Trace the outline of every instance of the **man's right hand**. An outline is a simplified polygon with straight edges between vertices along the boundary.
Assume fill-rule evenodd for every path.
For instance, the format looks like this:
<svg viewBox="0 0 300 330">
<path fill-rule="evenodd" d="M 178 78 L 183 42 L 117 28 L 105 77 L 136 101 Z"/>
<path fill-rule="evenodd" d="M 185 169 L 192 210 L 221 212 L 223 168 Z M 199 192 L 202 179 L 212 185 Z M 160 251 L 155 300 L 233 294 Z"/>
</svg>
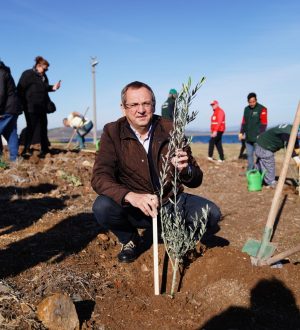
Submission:
<svg viewBox="0 0 300 330">
<path fill-rule="evenodd" d="M 243 133 L 240 133 L 239 132 L 238 137 L 240 141 L 244 138 L 244 134 Z"/>
<path fill-rule="evenodd" d="M 131 192 L 130 192 L 124 197 L 125 201 L 129 203 L 133 206 L 140 209 L 146 216 L 157 217 L 157 211 L 159 204 L 158 198 L 156 195 L 148 194 L 142 194 Z"/>
</svg>

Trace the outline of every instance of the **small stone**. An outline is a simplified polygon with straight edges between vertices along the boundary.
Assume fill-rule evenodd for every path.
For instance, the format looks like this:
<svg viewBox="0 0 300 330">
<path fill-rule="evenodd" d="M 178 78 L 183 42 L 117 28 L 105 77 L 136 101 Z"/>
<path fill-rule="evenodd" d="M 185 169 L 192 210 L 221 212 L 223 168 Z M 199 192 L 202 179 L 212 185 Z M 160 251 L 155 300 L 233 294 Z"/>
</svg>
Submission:
<svg viewBox="0 0 300 330">
<path fill-rule="evenodd" d="M 7 286 L 2 283 L 0 283 L 0 293 L 5 293 L 3 294 L 8 293 L 12 292 L 11 291 L 10 287 Z"/>
<path fill-rule="evenodd" d="M 71 299 L 68 295 L 61 293 L 56 293 L 52 295 L 43 299 L 37 307 L 37 316 L 44 326 L 50 330 L 79 330 L 79 320 L 76 311 L 75 306 Z"/>
<path fill-rule="evenodd" d="M 63 170 L 57 170 L 56 172 L 56 176 L 59 177 L 63 176 L 65 173 Z"/>
<path fill-rule="evenodd" d="M 5 319 L 1 313 L 0 314 L 0 325 L 2 325 L 5 321 Z"/>
<path fill-rule="evenodd" d="M 141 268 L 142 272 L 149 272 L 149 268 L 144 264 L 142 264 Z"/>
<path fill-rule="evenodd" d="M 21 309 L 23 313 L 24 314 L 28 314 L 32 312 L 34 310 L 27 304 L 22 302 L 20 305 Z"/>
<path fill-rule="evenodd" d="M 82 162 L 82 165 L 85 167 L 93 167 L 93 165 L 90 161 L 86 160 Z"/>
<path fill-rule="evenodd" d="M 107 234 L 101 233 L 97 236 L 100 240 L 104 241 L 108 241 L 109 239 L 110 238 L 106 235 Z"/>
</svg>

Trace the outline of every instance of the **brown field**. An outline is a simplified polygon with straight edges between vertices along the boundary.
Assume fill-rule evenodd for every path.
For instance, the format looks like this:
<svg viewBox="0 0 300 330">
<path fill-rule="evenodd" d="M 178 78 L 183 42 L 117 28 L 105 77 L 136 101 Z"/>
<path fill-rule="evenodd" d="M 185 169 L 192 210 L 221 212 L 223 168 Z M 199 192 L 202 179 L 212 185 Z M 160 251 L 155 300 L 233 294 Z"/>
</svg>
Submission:
<svg viewBox="0 0 300 330">
<path fill-rule="evenodd" d="M 248 255 L 240 251 L 248 238 L 261 238 L 275 190 L 263 188 L 261 192 L 248 192 L 245 175 L 246 160 L 237 160 L 240 145 L 224 145 L 226 161 L 220 164 L 207 161 L 207 144 L 193 144 L 192 149 L 204 173 L 204 181 L 201 187 L 187 191 L 207 197 L 220 206 L 224 217 L 220 225 L 221 229 L 206 246 L 200 245 L 186 262 L 179 283 L 179 287 L 174 299 L 169 298 L 170 282 L 172 273 L 170 265 L 166 263 L 163 243 L 159 245 L 159 257 L 162 294 L 154 297 L 153 280 L 153 265 L 151 243 L 135 263 L 123 265 L 117 262 L 116 257 L 120 247 L 112 233 L 105 233 L 96 225 L 91 208 L 96 195 L 90 187 L 90 179 L 94 157 L 93 153 L 63 152 L 62 146 L 57 147 L 57 153 L 40 160 L 35 154 L 30 160 L 25 160 L 14 168 L 0 170 L 0 204 L 1 210 L 0 231 L 0 329 L 45 329 L 36 317 L 36 306 L 45 297 L 55 292 L 65 292 L 73 299 L 81 322 L 82 329 L 300 329 L 300 253 L 294 254 L 284 261 L 279 268 L 252 266 Z M 300 199 L 295 183 L 299 175 L 291 162 L 273 237 L 279 253 L 300 243 L 300 216 L 299 211 Z M 277 154 L 277 171 L 279 175 L 284 152 Z M 145 242 L 148 236 L 144 233 Z"/>
</svg>

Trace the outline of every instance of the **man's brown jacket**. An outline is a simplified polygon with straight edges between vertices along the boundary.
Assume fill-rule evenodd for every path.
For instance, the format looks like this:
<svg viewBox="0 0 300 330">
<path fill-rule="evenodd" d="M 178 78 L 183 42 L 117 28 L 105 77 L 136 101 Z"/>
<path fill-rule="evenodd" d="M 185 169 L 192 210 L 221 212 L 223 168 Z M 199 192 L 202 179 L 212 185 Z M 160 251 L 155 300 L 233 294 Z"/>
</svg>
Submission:
<svg viewBox="0 0 300 330">
<path fill-rule="evenodd" d="M 114 122 L 105 125 L 101 139 L 99 151 L 96 154 L 91 183 L 94 190 L 100 195 L 105 195 L 111 198 L 119 204 L 124 206 L 124 197 L 128 192 L 158 194 L 158 187 L 156 187 L 154 177 L 159 178 L 162 165 L 162 161 L 168 150 L 168 144 L 172 127 L 172 121 L 154 115 L 152 121 L 152 137 L 150 143 L 148 155 L 143 147 L 130 127 L 130 126 L 125 116 Z M 182 171 L 180 176 L 178 192 L 183 192 L 183 184 L 191 188 L 198 187 L 202 181 L 203 174 L 195 160 L 192 156 L 190 148 L 188 147 L 184 150 L 187 151 L 189 158 L 189 168 Z M 173 194 L 171 181 L 174 168 L 171 163 L 168 183 L 164 188 L 164 203 Z"/>
</svg>

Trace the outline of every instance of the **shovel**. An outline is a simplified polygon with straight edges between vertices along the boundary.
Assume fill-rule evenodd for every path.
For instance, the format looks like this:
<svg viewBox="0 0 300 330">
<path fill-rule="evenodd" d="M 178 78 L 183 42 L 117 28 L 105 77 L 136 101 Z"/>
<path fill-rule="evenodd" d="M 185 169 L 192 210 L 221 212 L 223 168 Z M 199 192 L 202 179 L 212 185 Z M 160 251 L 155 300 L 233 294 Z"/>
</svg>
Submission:
<svg viewBox="0 0 300 330">
<path fill-rule="evenodd" d="M 272 236 L 274 223 L 279 209 L 280 199 L 287 173 L 290 160 L 295 143 L 300 122 L 300 104 L 299 102 L 291 132 L 283 164 L 270 209 L 266 225 L 263 234 L 261 241 L 250 239 L 248 239 L 241 252 L 245 252 L 254 258 L 251 259 L 252 264 L 256 265 L 261 264 L 257 261 L 261 260 L 265 260 L 271 257 L 276 249 L 276 245 L 270 242 Z"/>
</svg>

